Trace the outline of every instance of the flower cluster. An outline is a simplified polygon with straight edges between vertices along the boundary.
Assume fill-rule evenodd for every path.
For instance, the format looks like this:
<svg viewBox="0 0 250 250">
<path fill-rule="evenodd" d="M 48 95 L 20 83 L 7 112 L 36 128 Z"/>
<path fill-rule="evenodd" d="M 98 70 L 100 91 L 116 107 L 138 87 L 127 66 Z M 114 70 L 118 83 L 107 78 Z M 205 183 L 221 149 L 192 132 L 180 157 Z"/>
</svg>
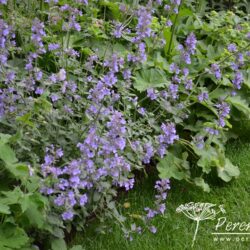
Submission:
<svg viewBox="0 0 250 250">
<path fill-rule="evenodd" d="M 219 116 L 218 125 L 222 127 L 226 126 L 225 125 L 225 118 L 229 115 L 230 111 L 230 107 L 228 103 L 224 102 L 217 104 L 216 106 L 218 109 Z"/>
<path fill-rule="evenodd" d="M 157 193 L 155 196 L 155 206 L 153 209 L 148 207 L 144 208 L 146 215 L 142 217 L 142 220 L 150 232 L 154 234 L 157 232 L 157 228 L 153 225 L 151 223 L 153 218 L 158 215 L 162 215 L 165 213 L 166 207 L 166 201 L 168 193 L 170 189 L 170 180 L 168 179 L 157 180 L 154 187 Z M 138 227 L 134 222 L 131 226 L 131 230 L 125 232 L 125 238 L 129 238 L 130 242 L 133 238 L 132 234 L 136 233 L 141 234 L 143 229 L 143 227 L 138 225 Z"/>
<path fill-rule="evenodd" d="M 194 33 L 190 33 L 192 34 L 189 34 L 185 42 L 185 47 L 182 45 L 179 46 L 179 49 L 181 53 L 181 57 L 184 63 L 185 62 L 187 64 L 191 64 L 191 55 L 193 55 L 195 54 L 196 46 L 197 42 L 196 37 Z"/>
<path fill-rule="evenodd" d="M 163 134 L 162 134 L 158 136 L 158 140 L 160 145 L 158 149 L 158 153 L 162 159 L 166 152 L 168 146 L 174 144 L 172 143 L 176 142 L 174 141 L 179 139 L 179 137 L 176 133 L 176 129 L 174 124 L 172 123 L 168 123 L 170 124 L 162 124 L 161 127 Z"/>
</svg>

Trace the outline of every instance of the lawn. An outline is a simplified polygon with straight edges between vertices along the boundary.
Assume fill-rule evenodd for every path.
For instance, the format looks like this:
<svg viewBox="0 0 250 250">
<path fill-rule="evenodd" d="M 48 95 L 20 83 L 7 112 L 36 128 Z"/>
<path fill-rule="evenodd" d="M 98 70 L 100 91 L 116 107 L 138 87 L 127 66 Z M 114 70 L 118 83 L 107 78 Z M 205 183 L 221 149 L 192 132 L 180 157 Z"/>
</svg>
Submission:
<svg viewBox="0 0 250 250">
<path fill-rule="evenodd" d="M 92 224 L 85 233 L 78 234 L 71 243 L 80 244 L 87 250 L 124 250 L 128 249 L 133 250 L 157 250 L 172 249 L 177 250 L 182 249 L 192 249 L 191 245 L 196 223 L 188 218 L 183 214 L 176 213 L 176 208 L 181 204 L 192 202 L 207 202 L 219 205 L 223 203 L 227 214 L 218 217 L 226 216 L 228 222 L 250 222 L 249 217 L 250 197 L 249 193 L 250 189 L 249 184 L 250 143 L 246 141 L 238 140 L 227 144 L 227 154 L 234 164 L 238 165 L 242 173 L 239 178 L 227 184 L 219 182 L 212 183 L 211 193 L 206 193 L 186 183 L 172 182 L 172 188 L 167 201 L 167 211 L 164 218 L 155 218 L 154 225 L 159 229 L 155 235 L 151 233 L 146 232 L 141 235 L 136 235 L 132 241 L 126 241 L 119 227 L 115 223 L 108 225 L 109 230 L 105 229 L 106 234 L 97 233 L 94 229 L 95 225 Z M 201 222 L 194 247 L 192 248 L 205 250 L 216 249 L 230 250 L 239 249 L 245 250 L 250 248 L 250 235 L 247 241 L 247 235 L 242 235 L 239 243 L 238 236 L 232 235 L 225 237 L 220 235 L 220 240 L 216 242 L 216 237 L 210 234 L 215 231 L 215 225 L 218 223 L 217 218 L 214 220 L 209 220 Z M 144 207 L 152 205 L 154 195 L 153 191 L 154 177 L 149 177 L 141 182 L 135 190 L 122 199 L 131 204 L 130 208 L 124 210 L 125 213 L 135 213 L 141 211 Z"/>
</svg>

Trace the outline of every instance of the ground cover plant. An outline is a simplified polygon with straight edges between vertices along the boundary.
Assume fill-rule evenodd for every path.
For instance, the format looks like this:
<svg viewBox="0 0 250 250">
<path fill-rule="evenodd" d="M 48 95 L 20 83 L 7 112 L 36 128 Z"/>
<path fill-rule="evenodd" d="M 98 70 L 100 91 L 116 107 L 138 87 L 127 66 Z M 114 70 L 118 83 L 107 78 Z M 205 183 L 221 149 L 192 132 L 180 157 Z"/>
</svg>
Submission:
<svg viewBox="0 0 250 250">
<path fill-rule="evenodd" d="M 84 0 L 10 1 L 0 0 L 0 119 L 1 201 L 0 212 L 2 217 L 0 245 L 1 249 L 29 249 L 33 246 L 43 249 L 66 249 L 64 238 L 76 231 L 84 230 L 87 222 L 92 219 L 99 219 L 101 223 L 114 219 L 120 226 L 125 238 L 132 239 L 134 234 L 149 231 L 154 234 L 157 230 L 151 219 L 165 214 L 167 195 L 171 185 L 170 178 L 194 185 L 206 191 L 210 191 L 208 180 L 211 175 L 226 182 L 239 175 L 240 171 L 225 154 L 225 144 L 228 139 L 237 136 L 237 129 L 232 129 L 239 119 L 248 119 L 250 115 L 248 90 L 250 86 L 250 34 L 249 15 L 241 8 L 217 12 L 208 8 L 205 1 L 198 2 L 174 0 L 166 1 L 90 1 Z M 134 215 L 133 227 L 128 226 L 126 215 L 119 210 L 119 194 L 132 190 L 140 175 L 155 172 L 159 174 L 154 186 L 156 193 L 153 206 L 144 208 L 140 215 Z M 79 245 L 71 249 L 82 249 Z"/>
</svg>

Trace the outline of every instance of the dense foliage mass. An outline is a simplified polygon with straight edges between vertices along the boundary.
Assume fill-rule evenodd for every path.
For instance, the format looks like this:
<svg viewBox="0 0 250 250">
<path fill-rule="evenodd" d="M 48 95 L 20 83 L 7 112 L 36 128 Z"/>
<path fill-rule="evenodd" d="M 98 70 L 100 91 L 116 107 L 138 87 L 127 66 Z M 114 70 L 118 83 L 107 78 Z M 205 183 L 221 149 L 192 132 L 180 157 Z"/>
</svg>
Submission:
<svg viewBox="0 0 250 250">
<path fill-rule="evenodd" d="M 195 4 L 191 1 L 171 0 L 117 2 L 113 1 L 61 0 L 33 1 L 29 0 L 23 1 L 0 0 L 0 133 L 1 184 L 0 213 L 3 219 L 0 228 L 0 249 L 26 249 L 48 237 L 52 240 L 52 249 L 64 249 L 66 244 L 61 240 L 65 231 L 69 232 L 73 229 L 82 230 L 87 220 L 94 215 L 103 221 L 107 218 L 115 218 L 122 226 L 125 236 L 131 239 L 133 233 L 141 233 L 146 229 L 155 234 L 157 230 L 151 223 L 153 216 L 164 214 L 166 207 L 165 202 L 170 185 L 169 179 L 186 180 L 209 192 L 209 186 L 206 182 L 207 175 L 214 171 L 226 182 L 239 175 L 239 170 L 225 156 L 224 146 L 227 139 L 234 136 L 231 123 L 243 116 L 250 118 L 247 95 L 250 84 L 250 33 L 249 16 L 239 10 L 232 11 L 206 12 L 206 4 Z M 136 182 L 135 170 L 145 171 L 146 167 L 159 170 L 159 179 L 156 183 L 155 208 L 145 208 L 130 227 L 126 227 L 125 218 L 117 208 L 116 196 L 119 191 L 132 189 Z M 48 250 L 49 245 L 42 245 Z"/>
</svg>

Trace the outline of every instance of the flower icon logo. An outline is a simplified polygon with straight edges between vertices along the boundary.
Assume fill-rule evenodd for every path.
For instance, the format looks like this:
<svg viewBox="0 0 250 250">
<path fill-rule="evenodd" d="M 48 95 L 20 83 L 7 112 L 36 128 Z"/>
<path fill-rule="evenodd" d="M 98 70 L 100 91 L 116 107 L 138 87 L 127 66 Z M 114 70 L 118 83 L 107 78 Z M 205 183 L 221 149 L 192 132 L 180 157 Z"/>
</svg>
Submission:
<svg viewBox="0 0 250 250">
<path fill-rule="evenodd" d="M 188 202 L 190 203 L 183 204 L 179 206 L 176 210 L 177 213 L 182 213 L 192 220 L 196 221 L 196 227 L 192 242 L 192 247 L 193 247 L 195 242 L 199 227 L 201 221 L 208 220 L 213 220 L 215 219 L 217 214 L 222 213 L 226 213 L 225 209 L 224 209 L 223 205 L 221 205 L 217 206 L 216 204 L 208 203 L 204 203 L 200 202 L 196 203 L 192 202 Z"/>
</svg>

